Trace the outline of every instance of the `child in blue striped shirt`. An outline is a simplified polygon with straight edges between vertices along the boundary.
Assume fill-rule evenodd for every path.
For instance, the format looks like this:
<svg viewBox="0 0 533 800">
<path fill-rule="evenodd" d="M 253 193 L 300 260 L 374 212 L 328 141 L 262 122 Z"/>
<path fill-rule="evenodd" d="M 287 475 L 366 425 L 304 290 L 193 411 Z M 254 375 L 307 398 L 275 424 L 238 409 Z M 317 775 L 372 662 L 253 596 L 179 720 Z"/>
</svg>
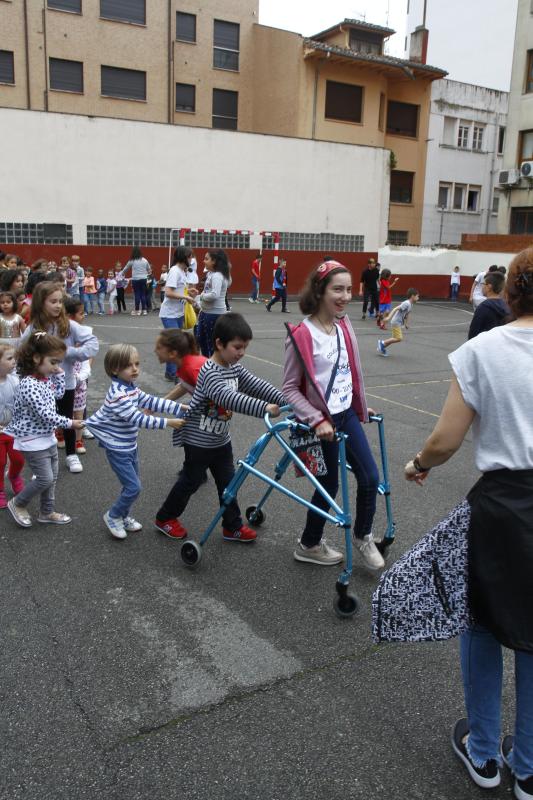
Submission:
<svg viewBox="0 0 533 800">
<path fill-rule="evenodd" d="M 118 539 L 125 539 L 128 532 L 141 531 L 142 525 L 129 515 L 131 507 L 142 489 L 139 474 L 137 441 L 139 428 L 156 429 L 181 427 L 185 422 L 180 419 L 168 419 L 143 413 L 140 409 L 181 415 L 185 409 L 178 403 L 144 393 L 134 383 L 138 377 L 140 361 L 138 351 L 130 344 L 114 344 L 107 351 L 104 362 L 104 367 L 112 382 L 102 407 L 85 422 L 105 450 L 107 458 L 122 486 L 121 494 L 115 503 L 104 515 L 103 519 L 112 536 Z"/>
</svg>

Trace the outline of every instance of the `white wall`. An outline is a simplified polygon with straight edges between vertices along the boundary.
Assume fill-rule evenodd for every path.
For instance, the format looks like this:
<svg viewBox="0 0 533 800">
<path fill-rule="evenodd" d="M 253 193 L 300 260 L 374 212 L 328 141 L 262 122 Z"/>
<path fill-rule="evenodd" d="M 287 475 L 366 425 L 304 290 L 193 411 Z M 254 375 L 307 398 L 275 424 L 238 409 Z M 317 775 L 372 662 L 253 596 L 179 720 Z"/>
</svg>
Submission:
<svg viewBox="0 0 533 800">
<path fill-rule="evenodd" d="M 450 275 L 455 265 L 460 267 L 461 274 L 473 277 L 493 264 L 507 267 L 514 257 L 515 253 L 489 253 L 418 247 L 390 247 L 386 246 L 378 251 L 378 256 L 381 267 L 390 269 L 394 274 L 425 275 Z"/>
<path fill-rule="evenodd" d="M 426 26 L 429 30 L 429 37 L 427 62 L 447 70 L 451 79 L 507 91 L 510 85 L 515 25 L 518 0 L 430 0 L 427 4 Z M 422 24 L 424 0 L 409 0 L 409 11 L 407 23 L 407 54 L 409 51 L 409 34 Z"/>
<path fill-rule="evenodd" d="M 376 250 L 387 237 L 389 182 L 388 166 L 389 152 L 385 149 L 207 129 L 9 109 L 0 109 L 3 157 L 0 202 L 0 221 L 71 223 L 81 237 L 85 224 L 104 225 L 217 228 L 350 234 L 363 234 L 367 251 Z"/>
<path fill-rule="evenodd" d="M 495 233 L 497 229 L 497 215 L 492 213 L 493 191 L 502 162 L 502 156 L 497 153 L 500 126 L 505 127 L 507 123 L 508 93 L 450 80 L 439 80 L 432 84 L 431 105 L 425 183 L 422 234 L 422 244 L 460 244 L 462 233 Z M 478 212 L 459 211 L 453 210 L 453 187 L 455 183 L 481 188 Z M 468 149 L 457 148 L 457 130 L 460 120 L 470 123 L 470 141 Z M 451 184 L 449 207 L 442 213 L 437 205 L 440 182 Z M 482 151 L 475 151 L 471 148 L 474 123 L 484 127 Z M 445 119 L 454 120 L 454 131 L 451 143 L 445 141 L 444 133 Z"/>
</svg>

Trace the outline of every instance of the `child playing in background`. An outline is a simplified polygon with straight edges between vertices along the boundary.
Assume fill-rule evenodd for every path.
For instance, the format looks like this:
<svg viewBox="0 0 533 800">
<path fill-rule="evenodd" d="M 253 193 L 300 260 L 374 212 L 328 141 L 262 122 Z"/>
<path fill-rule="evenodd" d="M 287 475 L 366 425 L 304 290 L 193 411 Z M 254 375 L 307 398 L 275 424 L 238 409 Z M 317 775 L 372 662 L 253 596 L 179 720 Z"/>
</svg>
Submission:
<svg viewBox="0 0 533 800">
<path fill-rule="evenodd" d="M 26 324 L 17 309 L 17 301 L 15 295 L 9 291 L 0 292 L 0 339 L 16 339 L 21 337 L 26 327 Z"/>
<path fill-rule="evenodd" d="M 455 266 L 451 274 L 450 283 L 450 297 L 452 302 L 457 302 L 458 297 L 460 288 L 461 279 L 459 266 Z"/>
<path fill-rule="evenodd" d="M 43 331 L 36 331 L 26 339 L 17 351 L 17 367 L 20 378 L 19 388 L 15 398 L 12 418 L 3 433 L 14 438 L 14 449 L 23 452 L 27 463 L 34 477 L 6 504 L 16 523 L 22 527 L 30 527 L 33 521 L 26 507 L 35 495 L 40 494 L 40 510 L 37 521 L 41 523 L 66 524 L 71 522 L 71 517 L 55 511 L 55 488 L 58 472 L 58 455 L 54 431 L 57 426 L 67 429 L 83 427 L 83 422 L 70 419 L 58 414 L 56 410 L 56 399 L 61 398 L 65 391 L 65 374 L 61 367 L 67 348 L 63 340 Z"/>
<path fill-rule="evenodd" d="M 382 329 L 385 329 L 386 323 L 390 320 L 391 326 L 392 338 L 384 340 L 379 340 L 377 349 L 379 354 L 383 356 L 388 356 L 387 348 L 396 343 L 400 343 L 403 339 L 402 327 L 408 329 L 407 320 L 412 310 L 413 304 L 419 301 L 419 293 L 417 289 L 413 288 L 409 288 L 407 294 L 407 299 L 393 309 L 383 320 L 383 324 Z"/>
<path fill-rule="evenodd" d="M 115 277 L 115 273 L 111 270 L 108 270 L 108 276 L 106 282 L 106 291 L 108 295 L 108 314 L 113 315 L 115 311 L 115 303 L 117 296 L 117 281 Z"/>
<path fill-rule="evenodd" d="M 164 398 L 175 401 L 188 393 L 193 394 L 201 367 L 207 361 L 206 357 L 199 354 L 195 338 L 192 333 L 176 328 L 171 328 L 161 331 L 156 340 L 155 351 L 160 363 L 171 363 L 177 366 L 176 377 L 180 381 Z"/>
<path fill-rule="evenodd" d="M 283 394 L 270 384 L 252 374 L 239 363 L 253 335 L 250 326 L 240 314 L 230 312 L 219 316 L 213 330 L 214 353 L 201 367 L 183 430 L 175 439 L 177 444 L 183 444 L 185 455 L 183 466 L 176 482 L 156 515 L 155 527 L 170 538 L 180 539 L 186 537 L 187 532 L 178 518 L 185 509 L 190 499 L 204 481 L 208 468 L 215 480 L 220 504 L 224 491 L 234 476 L 233 454 L 229 430 L 229 424 L 233 411 L 260 418 L 268 412 L 273 416 L 279 416 L 279 406 L 283 404 Z M 256 532 L 243 524 L 238 504 L 235 499 L 223 510 L 223 538 L 227 541 L 250 542 L 256 539 Z"/>
<path fill-rule="evenodd" d="M 88 359 L 84 361 L 76 361 L 73 366 L 74 374 L 76 378 L 76 384 L 74 392 L 73 419 L 84 420 L 87 401 L 87 394 L 88 380 L 91 374 L 91 369 L 92 359 Z M 69 319 L 81 324 L 84 316 L 84 304 L 79 300 L 70 297 L 66 297 L 64 302 L 67 315 Z M 83 441 L 85 429 L 76 429 L 75 451 L 78 456 L 86 453 L 86 449 Z M 62 439 L 62 432 L 59 428 L 56 434 L 59 447 Z"/>
<path fill-rule="evenodd" d="M 24 464 L 24 459 L 22 453 L 13 447 L 14 443 L 13 437 L 5 434 L 4 430 L 12 419 L 15 397 L 19 384 L 19 380 L 14 371 L 16 365 L 15 350 L 10 344 L 0 344 L 0 508 L 7 508 L 7 500 L 4 487 L 4 479 L 5 467 L 9 462 L 8 475 L 14 494 L 19 493 L 24 487 L 24 481 L 21 475 Z"/>
<path fill-rule="evenodd" d="M 88 267 L 85 270 L 85 277 L 83 282 L 84 300 L 84 305 L 85 315 L 92 314 L 94 313 L 94 299 L 97 292 L 94 278 L 92 268 Z"/>
<path fill-rule="evenodd" d="M 123 276 L 121 272 L 121 263 L 117 262 L 115 266 L 114 276 L 116 280 L 116 301 L 118 314 L 122 311 L 126 312 L 125 293 L 127 287 L 129 283 L 129 279 Z"/>
<path fill-rule="evenodd" d="M 379 312 L 376 317 L 376 324 L 383 330 L 383 317 L 391 310 L 392 300 L 392 289 L 400 279 L 397 277 L 391 282 L 391 271 L 388 269 L 383 269 L 380 274 L 379 299 Z"/>
<path fill-rule="evenodd" d="M 98 310 L 98 315 L 104 315 L 105 311 L 104 304 L 106 295 L 107 287 L 107 282 L 104 273 L 103 269 L 99 269 L 96 281 L 97 296 Z"/>
<path fill-rule="evenodd" d="M 112 536 L 117 539 L 126 539 L 127 533 L 142 530 L 142 525 L 129 515 L 131 507 L 142 489 L 139 474 L 137 441 L 139 428 L 160 429 L 167 427 L 178 428 L 184 424 L 183 420 L 156 417 L 143 413 L 140 409 L 179 415 L 183 411 L 180 404 L 144 393 L 134 384 L 139 375 L 140 356 L 134 346 L 127 344 L 114 344 L 108 349 L 104 361 L 105 371 L 112 381 L 103 405 L 97 412 L 87 419 L 87 424 L 105 450 L 107 458 L 122 487 L 120 496 L 114 504 L 104 515 L 103 519 Z"/>
</svg>

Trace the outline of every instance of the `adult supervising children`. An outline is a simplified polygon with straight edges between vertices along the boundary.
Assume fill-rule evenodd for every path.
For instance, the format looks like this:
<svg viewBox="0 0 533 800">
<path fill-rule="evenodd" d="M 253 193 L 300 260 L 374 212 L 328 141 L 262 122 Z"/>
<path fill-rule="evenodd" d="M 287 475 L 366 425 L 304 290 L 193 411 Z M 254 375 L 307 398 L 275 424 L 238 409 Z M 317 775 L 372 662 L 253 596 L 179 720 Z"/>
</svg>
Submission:
<svg viewBox="0 0 533 800">
<path fill-rule="evenodd" d="M 370 303 L 369 316 L 372 317 L 379 312 L 379 268 L 374 258 L 369 258 L 367 266 L 361 275 L 359 290 L 359 296 L 363 296 L 362 320 L 366 320 L 366 314 L 369 302 Z"/>
<path fill-rule="evenodd" d="M 172 265 L 168 274 L 165 286 L 165 298 L 161 305 L 159 315 L 164 328 L 183 328 L 185 303 L 194 303 L 194 298 L 198 291 L 193 287 L 189 287 L 186 294 L 188 268 L 189 262 L 192 257 L 192 252 L 190 248 L 178 245 L 174 252 Z M 166 365 L 165 376 L 168 380 L 174 381 L 176 373 L 176 368 L 174 364 L 170 363 Z"/>
<path fill-rule="evenodd" d="M 354 529 L 354 543 L 364 562 L 371 569 L 383 568 L 384 561 L 373 540 L 372 526 L 375 513 L 379 475 L 362 424 L 368 421 L 369 410 L 367 406 L 357 342 L 346 312 L 352 296 L 352 279 L 348 268 L 335 261 L 326 261 L 310 273 L 300 298 L 300 309 L 307 317 L 298 326 L 288 326 L 289 336 L 286 342 L 283 394 L 299 420 L 312 427 L 321 442 L 327 474 L 317 479 L 331 497 L 335 498 L 338 488 L 338 446 L 334 432 L 347 434 L 347 460 L 357 480 L 357 496 Z M 298 561 L 324 565 L 339 564 L 343 559 L 343 554 L 327 545 L 323 537 L 325 520 L 315 512 L 308 510 L 305 528 L 293 556 Z M 310 502 L 326 511 L 330 507 L 317 489 Z"/>
<path fill-rule="evenodd" d="M 143 256 L 140 248 L 136 246 L 132 250 L 130 258 L 122 270 L 120 277 L 124 277 L 131 268 L 131 279 L 134 296 L 134 310 L 131 315 L 147 315 L 147 282 L 150 272 L 150 264 Z"/>
</svg>

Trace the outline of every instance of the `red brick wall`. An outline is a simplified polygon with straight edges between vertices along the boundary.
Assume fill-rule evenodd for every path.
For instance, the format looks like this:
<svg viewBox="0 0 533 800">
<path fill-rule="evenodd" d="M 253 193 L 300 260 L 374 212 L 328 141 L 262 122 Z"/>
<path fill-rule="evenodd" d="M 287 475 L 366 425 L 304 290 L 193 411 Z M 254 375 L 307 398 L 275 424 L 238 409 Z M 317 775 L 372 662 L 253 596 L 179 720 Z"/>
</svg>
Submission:
<svg viewBox="0 0 533 800">
<path fill-rule="evenodd" d="M 533 236 L 508 234 L 509 235 L 483 234 L 462 234 L 461 250 L 492 253 L 517 253 L 529 247 L 533 246 Z"/>
</svg>

